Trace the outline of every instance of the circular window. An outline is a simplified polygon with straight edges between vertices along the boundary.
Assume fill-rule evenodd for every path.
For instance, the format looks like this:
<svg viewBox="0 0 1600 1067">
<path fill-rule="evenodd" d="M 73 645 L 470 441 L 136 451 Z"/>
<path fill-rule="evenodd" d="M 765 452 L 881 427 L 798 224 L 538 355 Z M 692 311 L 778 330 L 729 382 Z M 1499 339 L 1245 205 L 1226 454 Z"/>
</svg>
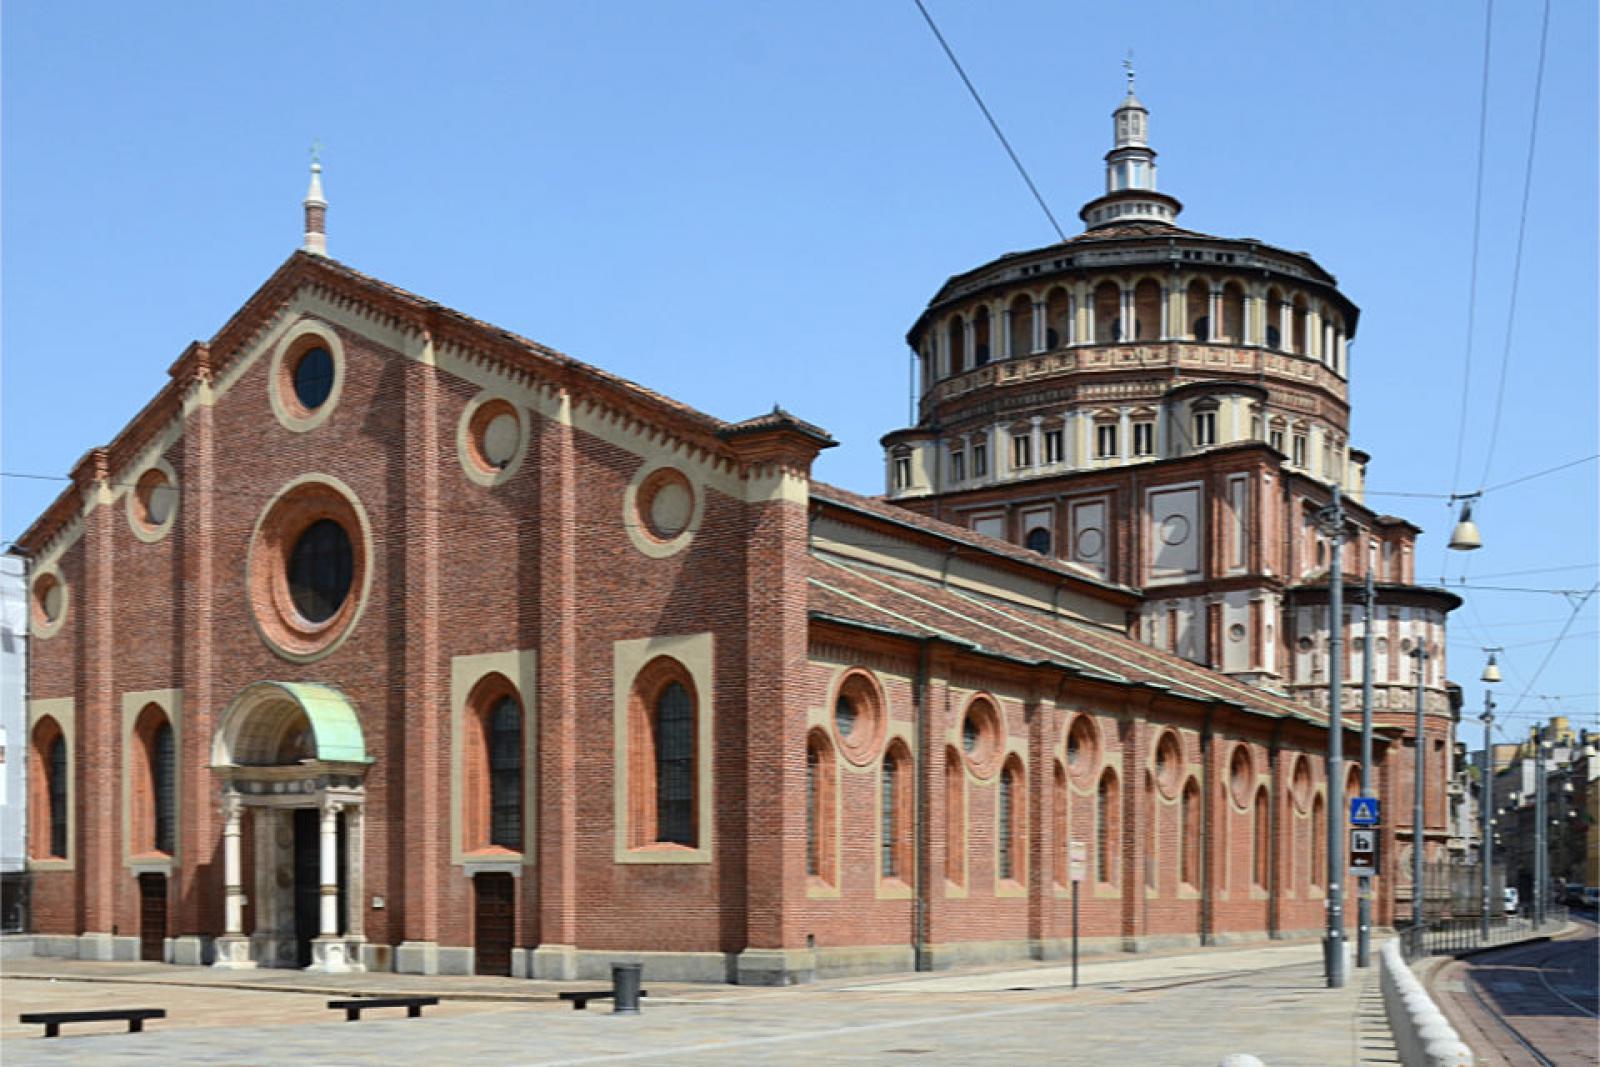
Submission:
<svg viewBox="0 0 1600 1067">
<path fill-rule="evenodd" d="M 1095 561 L 1100 557 L 1104 542 L 1102 533 L 1098 528 L 1088 527 L 1079 531 L 1077 535 L 1077 550 L 1079 559 Z"/>
<path fill-rule="evenodd" d="M 1184 516 L 1173 514 L 1163 520 L 1160 526 L 1159 535 L 1162 542 L 1170 546 L 1176 546 L 1186 541 L 1190 532 L 1190 523 Z"/>
<path fill-rule="evenodd" d="M 135 481 L 132 492 L 127 497 L 128 515 L 133 532 L 141 541 L 152 542 L 158 540 L 166 534 L 176 513 L 178 495 L 171 470 L 164 462 L 142 471 Z"/>
<path fill-rule="evenodd" d="M 1235 746 L 1230 762 L 1229 780 L 1233 802 L 1239 809 L 1247 809 L 1250 803 L 1254 786 L 1254 766 L 1249 746 L 1242 743 Z"/>
<path fill-rule="evenodd" d="M 1072 778 L 1081 784 L 1085 784 L 1093 780 L 1099 768 L 1099 757 L 1098 736 L 1092 718 L 1086 714 L 1078 714 L 1073 720 L 1069 729 L 1066 744 L 1068 771 Z"/>
<path fill-rule="evenodd" d="M 1047 556 L 1051 550 L 1051 533 L 1047 528 L 1037 527 L 1028 532 L 1025 539 L 1025 546 L 1032 551 Z"/>
<path fill-rule="evenodd" d="M 980 778 L 992 777 L 997 768 L 1003 753 L 1002 729 L 998 711 L 991 699 L 980 697 L 971 702 L 962 721 L 961 732 L 961 744 L 973 773 Z"/>
<path fill-rule="evenodd" d="M 294 432 L 306 432 L 322 424 L 337 407 L 345 374 L 344 351 L 336 333 L 324 324 L 308 318 L 290 328 L 273 353 L 269 394 L 274 414 L 282 425 Z"/>
<path fill-rule="evenodd" d="M 325 347 L 317 345 L 303 351 L 294 362 L 292 373 L 292 385 L 295 398 L 303 409 L 309 412 L 320 408 L 328 399 L 332 391 L 335 372 L 333 357 Z"/>
<path fill-rule="evenodd" d="M 1229 639 L 1234 642 L 1242 641 L 1246 635 L 1246 629 L 1244 625 L 1237 623 L 1230 625 L 1228 632 Z"/>
<path fill-rule="evenodd" d="M 835 725 L 839 735 L 842 739 L 847 739 L 852 735 L 858 717 L 858 713 L 854 704 L 849 698 L 841 696 L 836 703 L 835 712 Z"/>
<path fill-rule="evenodd" d="M 1302 636 L 1297 641 L 1297 647 L 1300 652 L 1305 653 L 1311 652 L 1315 644 L 1309 636 Z"/>
<path fill-rule="evenodd" d="M 527 436 L 519 409 L 504 397 L 485 395 L 478 398 L 465 408 L 458 430 L 458 446 L 463 467 L 469 478 L 481 485 L 492 486 L 508 480 L 519 468 L 524 455 Z"/>
<path fill-rule="evenodd" d="M 38 574 L 32 584 L 31 599 L 31 613 L 35 630 L 42 636 L 47 636 L 57 631 L 65 615 L 66 603 L 66 587 L 58 572 L 51 570 Z"/>
<path fill-rule="evenodd" d="M 325 518 L 315 521 L 300 534 L 290 552 L 287 565 L 287 578 L 292 601 L 297 611 L 306 619 L 314 623 L 324 622 L 335 614 L 345 601 L 350 589 L 353 567 L 353 551 L 349 535 L 337 521 Z"/>
<path fill-rule="evenodd" d="M 663 468 L 650 477 L 641 489 L 639 496 L 639 509 L 641 517 L 650 533 L 659 540 L 666 541 L 676 537 L 687 528 L 693 509 L 693 492 L 685 477 L 675 469 Z"/>
<path fill-rule="evenodd" d="M 1310 765 L 1305 756 L 1301 755 L 1297 758 L 1291 778 L 1290 792 L 1295 808 L 1303 812 L 1309 810 L 1312 788 Z"/>
<path fill-rule="evenodd" d="M 840 750 L 851 763 L 860 766 L 868 765 L 877 758 L 887 727 L 884 698 L 876 680 L 866 671 L 850 670 L 841 678 L 833 704 L 833 723 Z"/>
<path fill-rule="evenodd" d="M 1155 754 L 1155 779 L 1162 793 L 1170 799 L 1176 796 L 1182 770 L 1182 756 L 1180 743 L 1175 732 L 1168 730 L 1162 735 L 1157 744 Z"/>
<path fill-rule="evenodd" d="M 1387 655 L 1389 648 L 1389 643 L 1387 638 L 1383 637 L 1379 637 L 1376 642 L 1376 650 L 1379 655 Z"/>
<path fill-rule="evenodd" d="M 641 469 L 626 492 L 624 514 L 628 533 L 636 548 L 651 558 L 664 558 L 680 551 L 691 541 L 700 521 L 704 506 L 704 495 L 683 471 L 669 466 L 646 467 Z"/>
<path fill-rule="evenodd" d="M 266 642 L 283 657 L 298 661 L 316 660 L 334 650 L 354 626 L 365 600 L 370 576 L 370 531 L 365 515 L 346 488 L 329 480 L 304 479 L 288 487 L 270 504 L 257 526 L 249 551 L 247 571 L 254 618 Z"/>
</svg>

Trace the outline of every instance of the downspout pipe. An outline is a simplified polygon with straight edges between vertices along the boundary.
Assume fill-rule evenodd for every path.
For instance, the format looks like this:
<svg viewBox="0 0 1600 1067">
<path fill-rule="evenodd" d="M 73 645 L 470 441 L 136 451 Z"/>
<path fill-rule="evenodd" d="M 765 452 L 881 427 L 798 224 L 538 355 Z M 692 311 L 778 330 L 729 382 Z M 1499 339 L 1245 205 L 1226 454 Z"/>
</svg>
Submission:
<svg viewBox="0 0 1600 1067">
<path fill-rule="evenodd" d="M 1201 734 L 1202 781 L 1199 852 L 1201 859 L 1199 874 L 1201 881 L 1201 903 L 1199 929 L 1200 944 L 1207 945 L 1213 944 L 1213 887 L 1212 824 L 1214 805 L 1213 794 L 1216 784 L 1213 778 L 1213 756 L 1215 740 L 1213 729 L 1214 705 L 1207 704 Z"/>
</svg>

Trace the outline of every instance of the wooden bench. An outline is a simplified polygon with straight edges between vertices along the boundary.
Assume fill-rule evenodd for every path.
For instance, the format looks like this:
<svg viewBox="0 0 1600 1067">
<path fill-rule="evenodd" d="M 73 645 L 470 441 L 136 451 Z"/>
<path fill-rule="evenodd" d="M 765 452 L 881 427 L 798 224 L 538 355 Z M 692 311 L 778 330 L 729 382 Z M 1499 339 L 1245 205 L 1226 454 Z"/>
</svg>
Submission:
<svg viewBox="0 0 1600 1067">
<path fill-rule="evenodd" d="M 599 999 L 611 999 L 614 995 L 614 990 L 598 990 L 594 991 L 568 991 L 559 993 L 559 1000 L 572 1002 L 575 1010 L 585 1010 L 589 1001 Z M 647 997 L 649 991 L 642 989 L 638 992 L 640 997 Z"/>
<path fill-rule="evenodd" d="M 437 1005 L 440 998 L 433 996 L 401 996 L 397 997 L 376 997 L 334 1000 L 327 1001 L 328 1009 L 343 1009 L 346 1013 L 346 1021 L 359 1021 L 362 1012 L 369 1009 L 405 1007 L 408 1018 L 420 1018 L 423 1007 Z"/>
<path fill-rule="evenodd" d="M 152 1008 L 132 1008 L 128 1009 L 110 1009 L 23 1013 L 18 1020 L 24 1024 L 43 1024 L 45 1028 L 44 1038 L 59 1037 L 61 1024 L 98 1021 L 127 1021 L 129 1034 L 143 1032 L 143 1024 L 146 1019 L 166 1018 L 166 1009 Z"/>
</svg>

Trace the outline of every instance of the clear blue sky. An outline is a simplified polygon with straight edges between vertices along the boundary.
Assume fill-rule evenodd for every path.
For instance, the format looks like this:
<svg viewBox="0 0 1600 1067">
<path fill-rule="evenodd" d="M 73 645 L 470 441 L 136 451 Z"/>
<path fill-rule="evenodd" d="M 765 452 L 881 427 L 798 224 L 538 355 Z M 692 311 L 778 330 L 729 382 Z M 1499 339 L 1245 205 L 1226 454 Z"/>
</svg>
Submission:
<svg viewBox="0 0 1600 1067">
<path fill-rule="evenodd" d="M 13 0 L 3 11 L 3 469 L 62 476 L 88 448 L 108 441 L 161 385 L 167 367 L 190 339 L 209 337 L 298 244 L 309 142 L 323 140 L 331 254 L 358 268 L 733 420 L 782 405 L 828 428 L 843 444 L 820 459 L 817 476 L 859 491 L 881 491 L 879 436 L 907 419 L 906 329 L 946 276 L 1054 237 L 909 0 L 855 2 L 142 4 Z M 1354 445 L 1372 453 L 1372 488 L 1438 494 L 1497 483 L 1596 453 L 1596 12 L 1590 0 L 1554 2 L 1520 283 L 1497 447 L 1487 450 L 1507 326 L 1542 10 L 1535 0 L 1497 4 L 1467 434 L 1459 460 L 1484 18 L 1481 3 L 928 3 L 1069 234 L 1081 203 L 1098 193 L 1125 50 L 1133 48 L 1164 188 L 1186 202 L 1185 226 L 1310 251 L 1364 311 L 1353 349 Z M 1477 514 L 1487 546 L 1470 559 L 1444 557 L 1451 516 L 1443 500 L 1375 495 L 1368 502 L 1425 526 L 1418 574 L 1510 587 L 1587 589 L 1597 578 L 1596 462 L 1488 494 Z M 1502 713 L 1519 704 L 1518 726 L 1552 708 L 1594 722 L 1597 612 L 1591 599 L 1535 683 L 1534 676 L 1571 609 L 1562 595 L 1481 590 L 1452 619 L 1451 672 L 1479 709 L 1480 644 L 1506 645 Z M 61 485 L 5 477 L 0 539 L 16 537 Z"/>
</svg>

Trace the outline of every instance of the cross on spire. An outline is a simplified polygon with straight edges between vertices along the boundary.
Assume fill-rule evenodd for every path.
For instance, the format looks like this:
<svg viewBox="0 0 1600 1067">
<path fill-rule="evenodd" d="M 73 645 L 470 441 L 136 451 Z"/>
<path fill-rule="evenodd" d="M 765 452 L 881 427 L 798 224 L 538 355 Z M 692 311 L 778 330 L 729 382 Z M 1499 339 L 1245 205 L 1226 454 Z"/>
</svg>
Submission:
<svg viewBox="0 0 1600 1067">
<path fill-rule="evenodd" d="M 1133 62 L 1133 51 L 1130 47 L 1127 51 L 1122 64 L 1126 74 L 1128 85 L 1128 92 L 1131 96 L 1134 92 L 1134 86 L 1136 74 Z"/>
</svg>

